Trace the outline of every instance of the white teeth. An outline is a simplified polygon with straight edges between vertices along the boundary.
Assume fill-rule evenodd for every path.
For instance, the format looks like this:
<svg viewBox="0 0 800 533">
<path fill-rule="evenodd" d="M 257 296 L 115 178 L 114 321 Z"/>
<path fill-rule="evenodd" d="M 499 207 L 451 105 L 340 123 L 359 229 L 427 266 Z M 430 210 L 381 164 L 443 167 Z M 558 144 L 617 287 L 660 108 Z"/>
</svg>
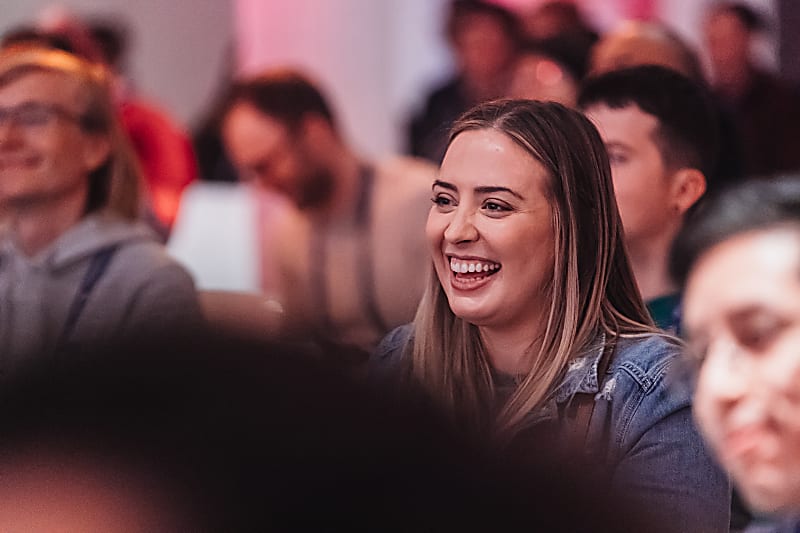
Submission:
<svg viewBox="0 0 800 533">
<path fill-rule="evenodd" d="M 500 268 L 500 265 L 493 263 L 471 261 L 473 262 L 461 261 L 454 259 L 456 258 L 451 258 L 450 263 L 451 270 L 456 273 L 477 273 L 494 271 Z"/>
</svg>

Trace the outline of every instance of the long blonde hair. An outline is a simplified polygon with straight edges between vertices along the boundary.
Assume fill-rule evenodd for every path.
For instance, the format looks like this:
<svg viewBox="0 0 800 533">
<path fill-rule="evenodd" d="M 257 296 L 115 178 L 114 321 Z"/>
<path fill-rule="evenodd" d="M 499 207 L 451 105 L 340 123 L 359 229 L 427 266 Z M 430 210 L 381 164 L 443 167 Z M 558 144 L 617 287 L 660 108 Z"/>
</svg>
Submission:
<svg viewBox="0 0 800 533">
<path fill-rule="evenodd" d="M 548 194 L 552 205 L 555 250 L 551 281 L 546 288 L 550 302 L 540 349 L 531 358 L 532 366 L 510 398 L 495 414 L 490 407 L 494 396 L 492 372 L 477 327 L 455 316 L 450 308 L 444 291 L 432 268 L 427 285 L 415 318 L 415 330 L 411 361 L 412 375 L 443 408 L 462 416 L 471 424 L 491 427 L 501 433 L 513 434 L 530 412 L 545 402 L 554 389 L 571 359 L 586 352 L 603 332 L 611 343 L 621 334 L 649 333 L 655 330 L 639 292 L 623 245 L 621 224 L 616 205 L 608 160 L 602 140 L 593 125 L 580 113 L 555 103 L 524 100 L 500 100 L 479 105 L 463 115 L 452 128 L 449 143 L 464 131 L 492 128 L 508 136 L 546 167 L 550 178 Z"/>
<path fill-rule="evenodd" d="M 15 45 L 0 51 L 0 87 L 5 85 L 31 72 L 57 72 L 77 80 L 81 86 L 84 109 L 79 118 L 80 127 L 87 133 L 106 137 L 111 145 L 108 159 L 90 174 L 87 211 L 107 210 L 128 219 L 136 219 L 141 213 L 141 190 L 142 174 L 138 160 L 132 147 L 120 124 L 115 106 L 111 96 L 110 74 L 102 65 L 90 63 L 67 52 L 31 45 Z"/>
</svg>

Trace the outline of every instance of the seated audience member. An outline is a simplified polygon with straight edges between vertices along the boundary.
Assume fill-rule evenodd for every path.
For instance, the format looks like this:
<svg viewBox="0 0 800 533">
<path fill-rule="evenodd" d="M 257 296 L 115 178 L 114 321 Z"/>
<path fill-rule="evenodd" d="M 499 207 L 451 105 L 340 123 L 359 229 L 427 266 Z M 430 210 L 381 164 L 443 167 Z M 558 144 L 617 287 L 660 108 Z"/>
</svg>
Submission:
<svg viewBox="0 0 800 533">
<path fill-rule="evenodd" d="M 127 38 L 123 29 L 118 23 L 98 22 L 90 27 L 68 14 L 63 14 L 47 28 L 22 28 L 4 35 L 3 46 L 29 45 L 56 48 L 78 55 L 91 62 L 104 64 L 111 73 L 112 93 L 123 127 L 131 142 L 143 171 L 144 194 L 148 201 L 146 215 L 151 226 L 159 232 L 161 240 L 165 240 L 174 221 L 182 192 L 187 185 L 197 178 L 197 165 L 189 137 L 166 112 L 133 91 L 130 82 L 122 71 Z"/>
<path fill-rule="evenodd" d="M 270 223 L 261 227 L 261 253 L 266 265 L 277 265 L 264 276 L 270 285 L 262 287 L 272 309 L 283 309 L 277 327 L 280 334 L 315 331 L 319 338 L 371 350 L 388 330 L 411 319 L 421 295 L 428 258 L 425 252 L 424 224 L 435 167 L 425 161 L 398 157 L 370 163 L 357 156 L 341 136 L 332 110 L 317 87 L 297 72 L 278 70 L 234 83 L 222 125 L 224 143 L 242 178 L 284 197 L 294 205 L 270 216 Z M 216 240 L 200 233 L 208 250 Z M 264 320 L 275 322 L 276 316 Z"/>
<path fill-rule="evenodd" d="M 569 38 L 556 37 L 547 40 L 527 43 L 521 47 L 513 69 L 508 96 L 512 98 L 554 101 L 570 107 L 575 107 L 580 83 L 585 73 L 585 64 L 581 52 Z"/>
<path fill-rule="evenodd" d="M 467 112 L 455 125 L 435 184 L 426 233 L 434 268 L 413 323 L 397 329 L 384 339 L 370 362 L 375 381 L 395 386 L 421 387 L 427 400 L 444 410 L 465 431 L 492 435 L 501 447 L 533 454 L 545 442 L 567 452 L 569 464 L 583 464 L 586 481 L 601 491 L 609 487 L 633 497 L 631 507 L 653 512 L 654 522 L 672 531 L 727 531 L 730 501 L 728 481 L 706 452 L 692 422 L 689 394 L 671 394 L 666 383 L 666 370 L 679 353 L 679 346 L 654 328 L 637 288 L 625 251 L 606 151 L 597 130 L 583 115 L 558 104 L 521 100 L 503 100 L 483 104 Z"/>
<path fill-rule="evenodd" d="M 647 65 L 657 65 L 672 69 L 703 85 L 707 84 L 699 60 L 695 52 L 680 36 L 664 25 L 651 22 L 625 21 L 616 28 L 603 36 L 593 48 L 588 75 L 594 76 L 624 68 Z M 742 151 L 741 140 L 735 130 L 732 117 L 715 103 L 715 119 L 718 125 L 720 147 L 716 164 L 711 174 L 707 174 L 709 187 L 720 188 L 738 181 L 743 178 L 744 164 L 740 155 Z"/>
<path fill-rule="evenodd" d="M 800 392 L 800 178 L 794 177 L 745 183 L 710 200 L 685 226 L 676 239 L 671 258 L 671 270 L 684 287 L 684 332 L 689 345 L 685 359 L 694 383 L 694 412 L 701 431 L 732 478 L 738 491 L 761 519 L 747 531 L 767 533 L 795 532 L 800 526 Z"/>
<path fill-rule="evenodd" d="M 4 377 L 37 354 L 59 352 L 71 345 L 86 345 L 121 336 L 137 336 L 151 332 L 166 331 L 197 322 L 200 313 L 193 284 L 187 273 L 166 255 L 150 230 L 135 221 L 141 212 L 139 185 L 141 177 L 132 151 L 118 123 L 108 89 L 107 71 L 64 52 L 46 49 L 10 49 L 0 52 L 0 293 L 4 302 L 0 309 L 0 345 L 3 356 L 0 368 Z"/>
<path fill-rule="evenodd" d="M 190 340 L 175 337 L 93 350 L 81 362 L 70 358 L 61 368 L 29 373 L 0 389 L 0 472 L 0 530 L 10 532 L 84 531 L 89 532 L 225 532 L 386 531 L 390 532 L 447 531 L 590 531 L 617 532 L 658 531 L 643 512 L 583 482 L 571 469 L 555 468 L 542 456 L 530 464 L 499 460 L 478 443 L 466 442 L 431 411 L 405 404 L 347 380 L 296 348 L 210 337 L 193 331 Z"/>
<path fill-rule="evenodd" d="M 597 127 L 609 155 L 616 199 L 623 225 L 625 242 L 638 287 L 657 325 L 673 333 L 678 333 L 680 322 L 680 294 L 668 271 L 668 255 L 673 238 L 679 230 L 687 213 L 703 196 L 717 153 L 717 125 L 710 96 L 704 88 L 673 70 L 658 66 L 640 66 L 607 73 L 587 81 L 580 94 L 580 106 Z"/>
<path fill-rule="evenodd" d="M 507 95 L 509 83 L 519 41 L 519 22 L 513 13 L 497 4 L 482 0 L 452 0 L 447 22 L 446 34 L 454 55 L 456 73 L 441 86 L 432 91 L 426 98 L 423 109 L 411 121 L 409 130 L 410 154 L 416 156 L 424 157 L 438 164 L 443 156 L 446 145 L 447 133 L 453 121 L 469 108 L 478 103 Z"/>
<path fill-rule="evenodd" d="M 709 54 L 714 92 L 720 103 L 732 118 L 734 129 L 740 137 L 746 176 L 751 177 L 768 177 L 781 172 L 800 170 L 800 104 L 796 90 L 785 81 L 756 64 L 753 60 L 751 46 L 757 35 L 765 29 L 766 24 L 755 10 L 743 3 L 721 2 L 710 8 L 704 27 L 705 39 Z"/>
</svg>

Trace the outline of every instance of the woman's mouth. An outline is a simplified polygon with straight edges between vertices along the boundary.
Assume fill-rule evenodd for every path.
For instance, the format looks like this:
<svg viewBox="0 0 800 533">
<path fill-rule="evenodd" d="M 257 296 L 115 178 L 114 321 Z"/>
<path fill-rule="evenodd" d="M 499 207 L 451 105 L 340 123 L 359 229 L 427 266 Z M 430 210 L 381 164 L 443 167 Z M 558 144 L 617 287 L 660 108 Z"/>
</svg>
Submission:
<svg viewBox="0 0 800 533">
<path fill-rule="evenodd" d="M 501 264 L 486 260 L 466 259 L 461 259 L 450 256 L 450 269 L 452 274 L 451 283 L 455 288 L 462 290 L 470 290 L 478 288 L 482 286 L 488 281 L 490 277 L 499 272 L 501 268 Z"/>
</svg>

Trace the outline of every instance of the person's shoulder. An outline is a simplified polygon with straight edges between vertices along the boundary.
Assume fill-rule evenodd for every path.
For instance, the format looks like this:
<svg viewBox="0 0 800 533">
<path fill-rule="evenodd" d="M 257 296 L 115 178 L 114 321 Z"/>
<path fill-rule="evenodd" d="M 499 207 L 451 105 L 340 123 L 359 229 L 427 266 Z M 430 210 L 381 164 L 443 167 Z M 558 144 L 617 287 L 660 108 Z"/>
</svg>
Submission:
<svg viewBox="0 0 800 533">
<path fill-rule="evenodd" d="M 620 336 L 616 341 L 614 358 L 610 370 L 616 375 L 622 374 L 628 377 L 642 392 L 647 393 L 651 392 L 663 384 L 671 365 L 680 354 L 681 348 L 680 341 L 673 337 L 664 334 L 654 333 L 626 335 Z"/>
</svg>

